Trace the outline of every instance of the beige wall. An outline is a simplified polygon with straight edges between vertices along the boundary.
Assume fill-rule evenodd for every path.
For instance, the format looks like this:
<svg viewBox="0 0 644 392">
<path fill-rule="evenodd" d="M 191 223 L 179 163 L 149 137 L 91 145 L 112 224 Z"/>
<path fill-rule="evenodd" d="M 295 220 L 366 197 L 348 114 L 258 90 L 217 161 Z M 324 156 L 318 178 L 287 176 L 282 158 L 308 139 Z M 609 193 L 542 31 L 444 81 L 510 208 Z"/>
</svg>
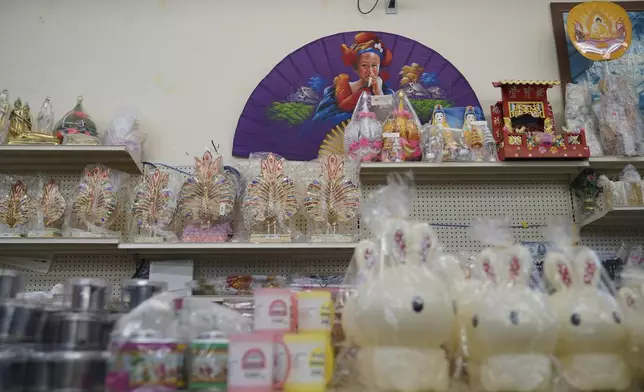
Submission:
<svg viewBox="0 0 644 392">
<path fill-rule="evenodd" d="M 29 102 L 36 113 L 46 95 L 51 96 L 57 118 L 73 106 L 77 95 L 84 94 L 86 108 L 100 125 L 106 125 L 120 105 L 134 105 L 139 111 L 143 129 L 148 133 L 147 159 L 182 165 L 192 161 L 185 153 L 200 153 L 211 138 L 220 144 L 225 155 L 230 156 L 237 119 L 247 99 L 259 81 L 287 54 L 312 40 L 341 31 L 378 30 L 401 34 L 433 48 L 454 64 L 468 79 L 485 109 L 500 97 L 500 91 L 492 87 L 491 81 L 507 78 L 536 79 L 557 79 L 558 73 L 548 0 L 400 0 L 399 14 L 385 16 L 382 3 L 371 15 L 361 16 L 353 0 L 0 0 L 0 87 L 8 88 L 14 100 L 18 94 Z M 551 100 L 559 119 L 563 110 L 559 90 L 551 93 Z M 373 0 L 362 0 L 363 8 L 369 7 Z"/>
</svg>

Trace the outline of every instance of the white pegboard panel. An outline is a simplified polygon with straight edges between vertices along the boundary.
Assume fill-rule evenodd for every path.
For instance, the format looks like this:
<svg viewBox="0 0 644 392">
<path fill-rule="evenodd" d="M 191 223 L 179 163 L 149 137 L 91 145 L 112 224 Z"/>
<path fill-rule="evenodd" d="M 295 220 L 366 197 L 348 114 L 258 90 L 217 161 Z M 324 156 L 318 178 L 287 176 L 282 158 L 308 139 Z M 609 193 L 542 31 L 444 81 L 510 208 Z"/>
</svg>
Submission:
<svg viewBox="0 0 644 392">
<path fill-rule="evenodd" d="M 444 225 L 469 225 L 480 216 L 497 217 L 508 216 L 514 225 L 529 224 L 530 228 L 513 230 L 517 241 L 543 241 L 543 227 L 532 227 L 546 224 L 548 218 L 554 215 L 573 218 L 573 199 L 566 181 L 542 182 L 496 181 L 487 183 L 449 183 L 421 184 L 417 185 L 411 213 L 413 219 Z M 49 290 L 55 283 L 63 282 L 68 278 L 82 276 L 104 278 L 114 286 L 113 295 L 120 296 L 120 282 L 131 277 L 135 270 L 136 260 L 131 255 L 89 255 L 59 255 L 55 258 L 50 272 L 45 275 L 34 272 L 28 273 L 27 290 Z M 207 278 L 215 276 L 241 273 L 250 274 L 344 273 L 350 261 L 344 259 L 330 260 L 312 259 L 290 260 L 265 257 L 242 262 L 224 257 L 212 258 L 198 258 L 195 262 L 195 278 Z M 644 231 L 582 230 L 582 243 L 601 251 L 616 252 L 623 242 L 644 244 Z M 440 240 L 448 251 L 476 252 L 481 249 L 481 244 L 472 238 L 469 228 L 438 226 L 436 230 Z M 81 173 L 62 172 L 50 175 L 58 181 L 65 196 L 69 197 L 77 185 Z M 358 225 L 356 229 L 360 238 L 366 238 L 370 235 L 367 229 Z M 377 185 L 363 184 L 363 196 L 376 189 Z M 299 230 L 305 230 L 306 220 L 299 215 L 296 225 Z M 125 227 L 124 214 L 115 226 L 122 231 Z M 138 176 L 130 176 L 130 187 L 139 182 Z M 190 167 L 179 168 L 191 172 Z"/>
<path fill-rule="evenodd" d="M 120 297 L 120 286 L 123 281 L 132 277 L 135 271 L 136 265 L 136 260 L 130 255 L 63 255 L 54 257 L 51 267 L 47 274 L 30 271 L 25 271 L 26 278 L 26 291 L 49 291 L 55 284 L 64 283 L 70 278 L 79 277 L 101 278 L 106 280 L 112 287 L 112 295 L 117 298 Z M 5 268 L 16 268 L 11 266 L 5 266 Z"/>
</svg>

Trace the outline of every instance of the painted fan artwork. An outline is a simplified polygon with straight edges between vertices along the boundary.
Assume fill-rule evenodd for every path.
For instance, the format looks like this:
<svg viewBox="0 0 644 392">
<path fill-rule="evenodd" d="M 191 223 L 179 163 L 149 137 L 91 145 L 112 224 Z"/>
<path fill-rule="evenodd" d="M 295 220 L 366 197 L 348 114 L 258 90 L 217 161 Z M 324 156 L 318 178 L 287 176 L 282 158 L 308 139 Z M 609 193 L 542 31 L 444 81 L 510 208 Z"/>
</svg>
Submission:
<svg viewBox="0 0 644 392">
<path fill-rule="evenodd" d="M 209 226 L 223 222 L 229 218 L 233 210 L 236 191 L 228 176 L 222 171 L 221 162 L 221 155 L 214 158 L 210 151 L 206 151 L 201 159 L 196 156 L 194 175 L 185 182 L 181 191 L 180 204 L 180 209 L 185 218 L 202 225 Z"/>
<path fill-rule="evenodd" d="M 265 224 L 263 228 L 267 236 L 278 236 L 285 231 L 284 227 L 297 211 L 299 207 L 296 196 L 295 185 L 291 178 L 284 175 L 284 159 L 273 154 L 269 153 L 260 163 L 261 170 L 260 175 L 256 177 L 248 184 L 245 197 L 243 201 L 245 220 L 254 224 Z M 261 240 L 261 235 L 250 239 L 255 240 Z"/>
<path fill-rule="evenodd" d="M 118 202 L 118 196 L 110 177 L 110 169 L 99 165 L 92 170 L 85 170 L 84 176 L 74 196 L 72 207 L 72 213 L 76 218 L 89 232 L 96 228 L 108 228 L 112 223 L 117 214 Z"/>
<path fill-rule="evenodd" d="M 27 191 L 27 187 L 22 181 L 18 181 L 12 184 L 10 192 L 0 201 L 0 222 L 10 228 L 15 228 L 18 226 L 24 225 L 28 222 L 33 206 L 32 200 Z"/>
<path fill-rule="evenodd" d="M 307 214 L 314 222 L 323 223 L 325 227 L 324 234 L 334 236 L 338 235 L 338 225 L 352 221 L 357 217 L 360 200 L 360 192 L 358 188 L 351 180 L 346 177 L 344 172 L 345 162 L 343 157 L 334 154 L 330 154 L 322 158 L 322 176 L 308 185 L 307 194 L 304 201 L 305 210 Z"/>
<path fill-rule="evenodd" d="M 42 212 L 42 219 L 44 227 L 47 228 L 55 225 L 60 222 L 64 215 L 65 209 L 65 199 L 60 191 L 59 187 L 55 180 L 51 179 L 44 185 L 41 201 L 40 201 Z"/>
<path fill-rule="evenodd" d="M 401 88 L 405 91 L 421 121 L 428 122 L 436 103 L 445 108 L 463 108 L 468 105 L 480 107 L 479 101 L 467 80 L 451 63 L 435 51 L 416 41 L 399 35 L 379 32 L 346 32 L 325 37 L 305 45 L 283 59 L 259 84 L 249 98 L 239 119 L 233 143 L 233 155 L 247 158 L 252 152 L 271 151 L 291 160 L 310 160 L 329 152 L 344 153 L 342 146 L 344 130 L 362 92 L 378 95 L 390 95 Z M 462 113 L 455 118 L 464 118 Z"/>
<path fill-rule="evenodd" d="M 159 230 L 162 230 L 172 222 L 175 210 L 170 204 L 173 193 L 169 188 L 169 173 L 155 169 L 143 176 L 143 183 L 137 187 L 137 191 L 133 202 L 131 211 L 134 221 L 139 228 L 148 231 L 152 237 L 156 237 Z"/>
</svg>

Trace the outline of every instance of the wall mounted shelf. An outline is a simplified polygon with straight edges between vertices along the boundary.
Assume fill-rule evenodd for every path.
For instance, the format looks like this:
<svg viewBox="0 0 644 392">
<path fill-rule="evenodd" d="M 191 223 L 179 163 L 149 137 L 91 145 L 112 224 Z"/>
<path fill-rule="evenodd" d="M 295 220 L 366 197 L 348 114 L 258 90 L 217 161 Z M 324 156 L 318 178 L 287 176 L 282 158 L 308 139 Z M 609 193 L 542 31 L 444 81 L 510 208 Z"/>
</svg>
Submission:
<svg viewBox="0 0 644 392">
<path fill-rule="evenodd" d="M 59 145 L 54 146 L 42 145 L 0 145 L 0 169 L 4 172 L 31 171 L 81 171 L 86 165 L 97 163 L 103 164 L 113 169 L 136 174 L 142 173 L 141 163 L 136 162 L 125 146 L 93 146 Z"/>
<path fill-rule="evenodd" d="M 620 172 L 626 165 L 631 164 L 639 171 L 644 171 L 644 157 L 633 157 L 611 156 L 602 156 L 598 157 L 593 157 L 589 158 L 590 167 L 600 172 Z"/>
<path fill-rule="evenodd" d="M 600 227 L 623 228 L 644 228 L 644 207 L 614 207 L 616 208 L 601 210 L 587 217 L 581 219 L 581 227 Z"/>
<path fill-rule="evenodd" d="M 483 182 L 507 180 L 518 181 L 543 181 L 568 180 L 575 177 L 580 171 L 589 166 L 588 160 L 533 160 L 531 161 L 478 162 L 447 162 L 441 163 L 419 162 L 386 163 L 378 162 L 370 162 L 361 164 L 361 180 L 366 183 L 385 183 L 386 176 L 392 173 L 401 173 L 412 172 L 417 183 L 437 181 L 452 182 Z"/>
</svg>

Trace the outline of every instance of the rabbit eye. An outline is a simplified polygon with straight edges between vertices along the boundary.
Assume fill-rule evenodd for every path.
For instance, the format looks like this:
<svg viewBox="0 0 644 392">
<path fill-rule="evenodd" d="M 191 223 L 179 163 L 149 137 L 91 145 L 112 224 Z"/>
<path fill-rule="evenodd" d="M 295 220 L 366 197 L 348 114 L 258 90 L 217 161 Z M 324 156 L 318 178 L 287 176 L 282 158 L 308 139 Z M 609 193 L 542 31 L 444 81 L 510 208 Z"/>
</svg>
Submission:
<svg viewBox="0 0 644 392">
<path fill-rule="evenodd" d="M 423 310 L 424 304 L 423 300 L 419 297 L 414 297 L 412 301 L 412 306 L 413 310 L 417 313 L 419 313 Z"/>
<path fill-rule="evenodd" d="M 579 314 L 575 313 L 571 316 L 570 320 L 571 324 L 572 324 L 575 326 L 579 326 L 581 323 L 581 317 Z"/>
<path fill-rule="evenodd" d="M 478 325 L 478 319 L 477 315 L 474 315 L 472 318 L 472 323 L 473 327 L 477 327 Z"/>
<path fill-rule="evenodd" d="M 509 318 L 512 324 L 514 325 L 518 325 L 519 323 L 519 315 L 518 311 L 511 311 L 509 315 Z"/>
<path fill-rule="evenodd" d="M 612 313 L 613 319 L 614 320 L 616 324 L 621 324 L 621 319 L 617 312 L 614 312 Z"/>
</svg>

